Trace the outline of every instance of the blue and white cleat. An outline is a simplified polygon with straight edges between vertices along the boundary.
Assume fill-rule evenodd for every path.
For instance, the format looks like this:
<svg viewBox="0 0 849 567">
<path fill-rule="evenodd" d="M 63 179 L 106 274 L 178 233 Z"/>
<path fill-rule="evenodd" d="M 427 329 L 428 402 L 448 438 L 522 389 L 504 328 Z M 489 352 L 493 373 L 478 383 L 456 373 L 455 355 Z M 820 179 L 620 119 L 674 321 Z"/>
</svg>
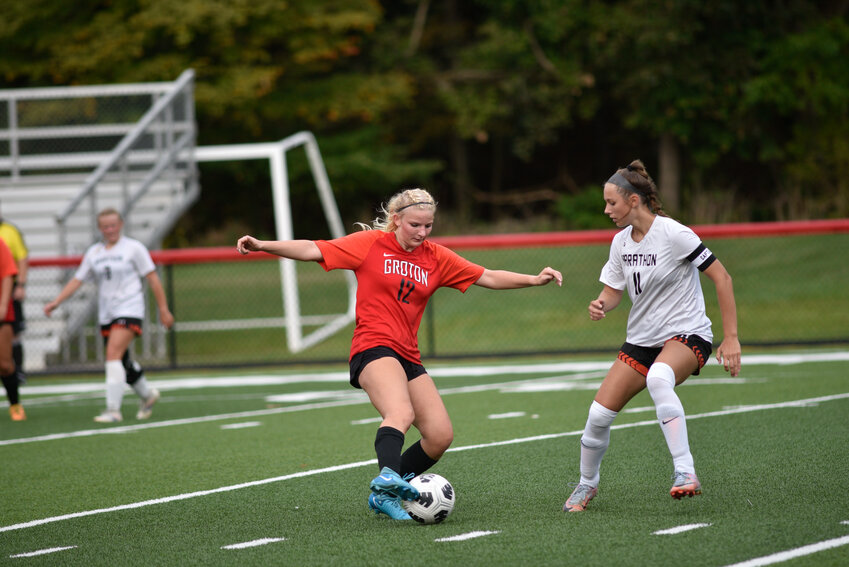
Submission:
<svg viewBox="0 0 849 567">
<path fill-rule="evenodd" d="M 397 473 L 388 467 L 383 467 L 379 475 L 371 481 L 370 488 L 372 492 L 378 495 L 383 495 L 396 496 L 403 500 L 416 500 L 419 496 L 419 491 Z M 407 478 L 413 478 L 411 473 Z"/>
<path fill-rule="evenodd" d="M 411 516 L 402 507 L 400 498 L 396 496 L 386 495 L 371 493 L 368 498 L 368 502 L 369 508 L 377 514 L 385 514 L 395 520 L 412 520 Z"/>
</svg>

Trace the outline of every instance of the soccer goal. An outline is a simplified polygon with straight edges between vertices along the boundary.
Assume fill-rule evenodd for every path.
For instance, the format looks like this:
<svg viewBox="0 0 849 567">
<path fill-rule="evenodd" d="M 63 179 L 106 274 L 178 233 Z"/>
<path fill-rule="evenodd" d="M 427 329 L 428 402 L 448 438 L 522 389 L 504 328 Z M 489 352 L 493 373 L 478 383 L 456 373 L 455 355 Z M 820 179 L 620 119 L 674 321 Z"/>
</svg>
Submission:
<svg viewBox="0 0 849 567">
<path fill-rule="evenodd" d="M 197 162 L 211 162 L 265 159 L 269 160 L 276 231 L 278 240 L 293 240 L 293 225 L 286 155 L 290 151 L 304 146 L 310 169 L 321 203 L 331 236 L 335 238 L 343 237 L 345 233 L 339 212 L 315 137 L 309 132 L 299 132 L 278 142 L 211 146 L 200 146 L 195 148 L 195 158 Z M 294 353 L 304 350 L 331 336 L 354 320 L 356 296 L 356 279 L 351 271 L 344 271 L 348 293 L 348 307 L 346 312 L 317 318 L 306 316 L 301 313 L 295 261 L 281 258 L 279 262 L 284 311 L 284 322 L 289 350 Z M 305 334 L 305 327 L 315 325 L 316 321 L 320 321 L 319 327 Z"/>
</svg>

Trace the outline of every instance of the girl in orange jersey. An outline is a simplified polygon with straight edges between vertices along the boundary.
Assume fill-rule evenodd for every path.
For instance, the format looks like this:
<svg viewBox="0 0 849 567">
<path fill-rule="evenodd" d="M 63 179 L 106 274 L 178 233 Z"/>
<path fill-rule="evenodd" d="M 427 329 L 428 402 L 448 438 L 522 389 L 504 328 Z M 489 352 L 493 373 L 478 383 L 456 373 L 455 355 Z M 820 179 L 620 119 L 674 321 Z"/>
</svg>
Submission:
<svg viewBox="0 0 849 567">
<path fill-rule="evenodd" d="M 361 224 L 365 230 L 332 240 L 261 241 L 247 235 L 238 240 L 237 249 L 242 254 L 261 251 L 296 260 L 318 262 L 325 270 L 346 269 L 354 271 L 357 279 L 356 322 L 350 355 L 350 384 L 364 390 L 383 419 L 376 435 L 375 446 L 380 474 L 371 481 L 368 503 L 371 509 L 397 520 L 410 520 L 400 501 L 418 498 L 418 491 L 406 481 L 427 470 L 437 462 L 453 441 L 452 424 L 436 386 L 422 364 L 416 335 L 428 299 L 440 287 L 453 287 L 463 292 L 473 284 L 492 289 L 511 289 L 543 285 L 554 281 L 562 285 L 562 273 L 549 267 L 534 275 L 487 269 L 468 261 L 445 247 L 427 240 L 433 227 L 436 205 L 431 195 L 423 189 L 408 189 L 395 194 L 382 209 L 382 214 L 371 227 Z M 418 429 L 422 438 L 402 453 L 405 435 L 412 424 Z"/>
</svg>

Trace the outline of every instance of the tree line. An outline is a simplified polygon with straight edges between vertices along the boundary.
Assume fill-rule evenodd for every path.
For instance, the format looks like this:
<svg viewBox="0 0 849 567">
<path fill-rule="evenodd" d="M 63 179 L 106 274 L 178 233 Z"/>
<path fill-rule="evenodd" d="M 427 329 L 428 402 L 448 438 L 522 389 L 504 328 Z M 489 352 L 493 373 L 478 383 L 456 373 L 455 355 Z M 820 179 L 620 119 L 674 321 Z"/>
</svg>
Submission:
<svg viewBox="0 0 849 567">
<path fill-rule="evenodd" d="M 518 220 L 526 228 L 565 229 L 610 226 L 602 214 L 601 184 L 616 168 L 642 158 L 659 186 L 667 213 L 689 223 L 849 217 L 849 1 L 623 0 L 619 2 L 575 0 L 213 0 L 174 3 L 170 0 L 105 0 L 86 2 L 6 0 L 0 27 L 0 88 L 174 80 L 186 68 L 195 69 L 199 145 L 276 141 L 305 128 L 316 134 L 346 225 L 372 217 L 379 202 L 401 187 L 426 186 L 439 198 L 441 215 L 455 232 Z M 185 222 L 182 238 L 189 241 L 234 222 L 271 234 L 270 199 L 264 167 L 241 163 L 203 166 L 203 197 Z M 305 162 L 294 156 L 290 167 L 298 224 L 323 224 Z"/>
</svg>

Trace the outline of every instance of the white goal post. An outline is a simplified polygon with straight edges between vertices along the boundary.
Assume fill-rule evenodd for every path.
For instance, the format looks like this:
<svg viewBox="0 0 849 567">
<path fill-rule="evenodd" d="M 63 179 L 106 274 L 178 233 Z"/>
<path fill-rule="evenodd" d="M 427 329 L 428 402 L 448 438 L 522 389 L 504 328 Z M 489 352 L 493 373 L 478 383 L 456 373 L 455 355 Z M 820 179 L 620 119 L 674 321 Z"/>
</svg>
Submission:
<svg viewBox="0 0 849 567">
<path fill-rule="evenodd" d="M 339 212 L 316 140 L 312 133 L 304 131 L 297 133 L 278 142 L 209 146 L 199 146 L 194 149 L 196 162 L 211 162 L 268 159 L 270 164 L 273 203 L 277 236 L 279 240 L 293 240 L 293 229 L 286 152 L 304 145 L 311 171 L 332 238 L 343 237 L 345 233 Z M 310 347 L 329 337 L 354 320 L 357 281 L 351 271 L 344 271 L 348 292 L 348 308 L 345 313 L 333 315 L 317 329 L 305 335 L 303 329 L 306 323 L 315 318 L 301 316 L 297 280 L 296 261 L 281 258 L 279 262 L 288 350 L 295 353 Z"/>
</svg>

